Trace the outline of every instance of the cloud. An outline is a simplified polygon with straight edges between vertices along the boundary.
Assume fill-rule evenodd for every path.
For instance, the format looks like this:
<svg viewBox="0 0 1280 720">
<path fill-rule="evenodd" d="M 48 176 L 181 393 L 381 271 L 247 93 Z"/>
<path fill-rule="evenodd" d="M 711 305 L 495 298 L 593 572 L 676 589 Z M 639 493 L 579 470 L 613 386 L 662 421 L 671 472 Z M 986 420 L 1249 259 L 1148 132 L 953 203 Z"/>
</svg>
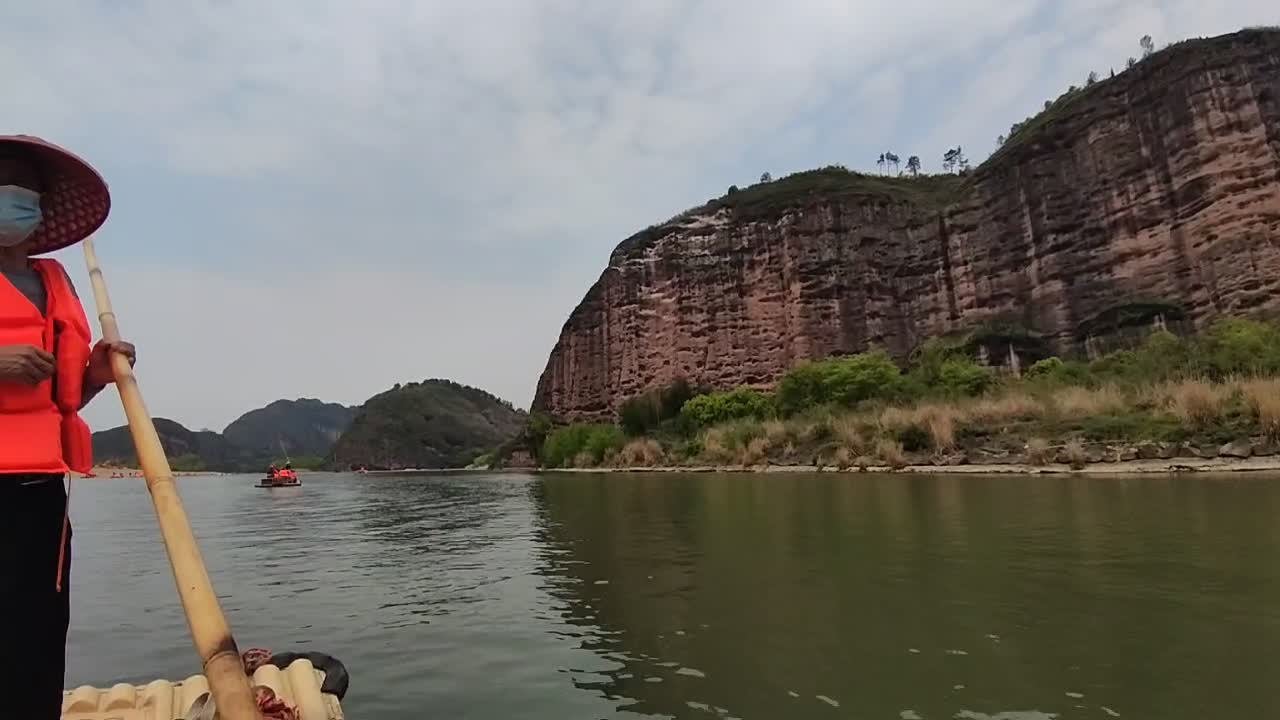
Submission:
<svg viewBox="0 0 1280 720">
<path fill-rule="evenodd" d="M 99 242 L 127 330 L 143 341 L 141 371 L 153 409 L 192 425 L 218 427 L 253 406 L 301 393 L 352 402 L 397 381 L 447 374 L 525 404 L 563 320 L 600 271 L 612 247 L 630 233 L 768 172 L 778 175 L 831 162 L 872 169 L 880 151 L 917 154 L 933 169 L 945 147 L 961 142 L 977 162 L 1000 133 L 1094 69 L 1120 66 L 1145 32 L 1163 41 L 1269 21 L 1270 3 L 1094 0 L 940 3 L 929 0 L 868 1 L 662 0 L 630 4 L 559 0 L 502 2 L 282 0 L 176 3 L 165 0 L 53 0 L 0 7 L 0 64 L 21 70 L 0 75 L 10 127 L 61 141 L 95 162 L 112 183 L 115 207 Z M 90 414 L 98 424 L 112 422 L 110 401 L 99 399 Z"/>
</svg>

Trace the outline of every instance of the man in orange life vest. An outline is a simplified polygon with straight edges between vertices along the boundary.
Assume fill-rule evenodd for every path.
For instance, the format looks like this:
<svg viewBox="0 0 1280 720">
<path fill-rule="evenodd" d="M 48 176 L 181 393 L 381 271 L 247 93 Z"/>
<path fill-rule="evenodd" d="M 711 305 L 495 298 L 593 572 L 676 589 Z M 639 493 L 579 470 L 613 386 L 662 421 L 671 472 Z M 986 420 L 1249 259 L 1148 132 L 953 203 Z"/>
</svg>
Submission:
<svg viewBox="0 0 1280 720">
<path fill-rule="evenodd" d="M 136 356 L 132 344 L 100 342 L 91 348 L 91 330 L 83 308 L 63 267 L 56 260 L 31 258 L 78 243 L 97 229 L 107 217 L 111 200 L 105 182 L 89 164 L 61 148 L 29 136 L 0 136 L 0 497 L 0 512 L 8 516 L 0 522 L 0 601 L 7 617 L 4 647 L 0 649 L 0 682 L 6 714 L 26 720 L 55 720 L 60 717 L 68 623 L 71 532 L 63 480 L 70 471 L 86 472 L 93 466 L 90 430 L 77 413 L 113 379 L 109 361 L 111 352 L 123 353 L 132 364 Z"/>
</svg>

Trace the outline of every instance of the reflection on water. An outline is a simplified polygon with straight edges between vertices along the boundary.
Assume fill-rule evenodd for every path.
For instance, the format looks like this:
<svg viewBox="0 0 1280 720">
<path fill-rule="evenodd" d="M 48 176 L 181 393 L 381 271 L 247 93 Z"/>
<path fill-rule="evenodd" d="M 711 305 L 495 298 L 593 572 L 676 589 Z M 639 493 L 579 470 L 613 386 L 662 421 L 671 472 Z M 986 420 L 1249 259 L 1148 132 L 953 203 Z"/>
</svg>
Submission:
<svg viewBox="0 0 1280 720">
<path fill-rule="evenodd" d="M 183 479 L 182 493 L 241 646 L 322 649 L 346 661 L 354 679 L 345 707 L 353 718 L 557 718 L 658 717 L 982 719 L 1271 717 L 1280 715 L 1280 686 L 1273 681 L 1280 638 L 1280 483 L 1273 478 L 1100 480 L 1057 478 L 610 476 L 456 476 L 412 478 L 316 477 L 299 489 L 258 491 L 248 478 Z M 85 481 L 72 496 L 76 536 L 68 681 L 98 683 L 182 676 L 198 669 L 141 481 Z"/>
</svg>

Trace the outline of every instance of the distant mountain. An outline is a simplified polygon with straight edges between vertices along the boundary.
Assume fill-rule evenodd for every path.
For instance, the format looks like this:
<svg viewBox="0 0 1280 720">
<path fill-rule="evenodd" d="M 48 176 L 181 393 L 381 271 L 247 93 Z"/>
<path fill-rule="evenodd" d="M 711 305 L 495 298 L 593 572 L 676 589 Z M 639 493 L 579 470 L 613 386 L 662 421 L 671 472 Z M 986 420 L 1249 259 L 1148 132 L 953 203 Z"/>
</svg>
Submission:
<svg viewBox="0 0 1280 720">
<path fill-rule="evenodd" d="M 333 464 L 337 467 L 365 466 L 374 469 L 465 467 L 476 458 L 512 438 L 524 427 L 525 415 L 510 404 L 484 391 L 445 380 L 434 380 L 397 386 L 368 400 L 333 448 Z"/>
<path fill-rule="evenodd" d="M 228 442 L 262 457 L 279 457 L 282 453 L 282 446 L 290 456 L 326 457 L 337 440 L 350 425 L 358 409 L 313 399 L 293 400 L 278 400 L 264 407 L 246 413 L 226 427 L 222 435 Z"/>
<path fill-rule="evenodd" d="M 221 470 L 241 467 L 249 463 L 249 459 L 244 452 L 231 446 L 219 433 L 208 431 L 192 431 L 177 422 L 163 418 L 154 418 L 153 422 L 162 445 L 173 469 L 190 471 L 203 470 Z M 122 426 L 94 433 L 92 437 L 95 463 L 99 465 L 114 465 L 128 467 L 137 467 L 137 459 L 132 438 L 126 426 Z"/>
</svg>

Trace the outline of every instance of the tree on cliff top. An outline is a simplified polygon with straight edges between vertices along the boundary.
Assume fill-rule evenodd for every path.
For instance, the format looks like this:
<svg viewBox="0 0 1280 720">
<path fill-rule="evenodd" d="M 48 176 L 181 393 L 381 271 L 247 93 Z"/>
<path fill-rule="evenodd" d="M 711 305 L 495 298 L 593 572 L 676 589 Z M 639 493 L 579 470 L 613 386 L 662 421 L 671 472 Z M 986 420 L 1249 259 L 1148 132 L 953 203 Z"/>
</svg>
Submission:
<svg viewBox="0 0 1280 720">
<path fill-rule="evenodd" d="M 1149 35 L 1144 35 L 1140 40 L 1140 46 L 1142 50 L 1142 57 L 1145 58 L 1150 56 L 1155 52 L 1155 48 L 1153 38 Z"/>
<path fill-rule="evenodd" d="M 919 156 L 911 155 L 907 162 L 907 169 L 913 176 L 918 176 L 921 168 L 921 162 Z"/>
<path fill-rule="evenodd" d="M 963 152 L 961 147 L 957 146 L 956 148 L 948 150 L 943 157 L 943 165 L 945 170 L 950 173 L 958 170 L 963 173 L 968 171 L 969 167 L 969 163 Z"/>
</svg>

